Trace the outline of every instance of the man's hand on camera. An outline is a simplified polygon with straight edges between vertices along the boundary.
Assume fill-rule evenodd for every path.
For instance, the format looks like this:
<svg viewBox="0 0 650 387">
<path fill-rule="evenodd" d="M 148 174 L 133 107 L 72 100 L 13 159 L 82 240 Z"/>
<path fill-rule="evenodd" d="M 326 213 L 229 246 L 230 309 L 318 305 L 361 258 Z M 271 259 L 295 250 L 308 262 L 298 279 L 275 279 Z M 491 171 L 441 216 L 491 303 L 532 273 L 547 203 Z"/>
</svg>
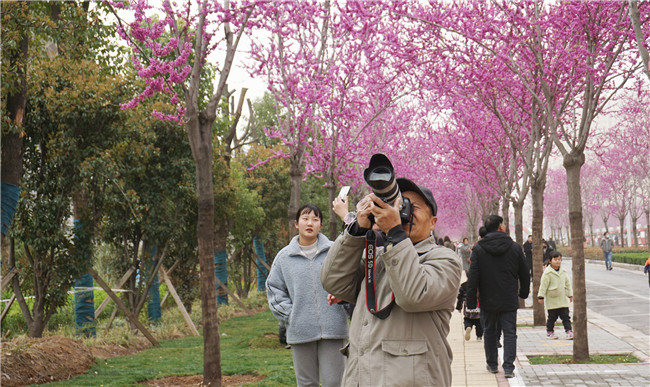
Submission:
<svg viewBox="0 0 650 387">
<path fill-rule="evenodd" d="M 358 203 L 356 207 L 357 213 L 357 222 L 359 227 L 369 229 L 372 225 L 367 216 L 371 213 L 372 207 L 372 200 L 370 197 L 371 194 L 365 197 Z"/>
<path fill-rule="evenodd" d="M 401 219 L 399 214 L 399 210 L 402 200 L 399 196 L 394 202 L 392 206 L 379 198 L 375 194 L 371 193 L 369 196 L 374 204 L 371 211 L 375 218 L 375 222 L 380 229 L 385 233 L 388 233 L 394 227 L 401 225 Z"/>
</svg>

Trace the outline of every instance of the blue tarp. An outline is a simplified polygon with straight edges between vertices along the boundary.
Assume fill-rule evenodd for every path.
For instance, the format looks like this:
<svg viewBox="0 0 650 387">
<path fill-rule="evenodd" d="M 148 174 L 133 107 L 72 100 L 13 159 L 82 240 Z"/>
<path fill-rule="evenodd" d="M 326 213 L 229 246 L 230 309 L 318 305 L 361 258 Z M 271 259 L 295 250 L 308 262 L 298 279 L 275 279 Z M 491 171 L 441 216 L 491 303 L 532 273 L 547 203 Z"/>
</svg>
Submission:
<svg viewBox="0 0 650 387">
<path fill-rule="evenodd" d="M 1 199 L 1 231 L 2 235 L 6 235 L 12 222 L 17 205 L 21 188 L 10 183 L 2 182 L 0 191 Z"/>
<path fill-rule="evenodd" d="M 160 295 L 159 286 L 159 278 L 157 273 L 148 291 L 148 308 L 147 310 L 149 319 L 154 322 L 158 321 L 161 317 Z M 156 266 L 158 261 L 154 259 L 157 252 L 157 245 L 154 245 L 147 249 L 149 257 L 146 261 L 146 275 L 147 281 L 150 276 L 152 271 Z"/>
<path fill-rule="evenodd" d="M 227 256 L 226 251 L 221 250 L 214 253 L 215 275 L 223 284 L 227 286 Z M 218 304 L 228 304 L 228 298 L 227 294 L 220 294 L 217 296 Z M 221 286 L 217 282 L 216 287 L 217 291 Z"/>
<path fill-rule="evenodd" d="M 93 282 L 93 278 L 89 273 L 85 273 L 75 280 L 75 292 L 74 296 L 75 312 L 75 326 L 77 333 L 89 337 L 96 337 L 96 327 L 94 299 Z M 83 233 L 83 223 L 79 220 L 74 220 L 74 239 L 77 246 L 77 251 L 83 254 L 86 260 L 90 259 L 88 252 L 89 247 L 84 245 L 88 241 L 83 241 L 80 237 Z M 86 288 L 89 290 L 82 290 Z"/>
</svg>

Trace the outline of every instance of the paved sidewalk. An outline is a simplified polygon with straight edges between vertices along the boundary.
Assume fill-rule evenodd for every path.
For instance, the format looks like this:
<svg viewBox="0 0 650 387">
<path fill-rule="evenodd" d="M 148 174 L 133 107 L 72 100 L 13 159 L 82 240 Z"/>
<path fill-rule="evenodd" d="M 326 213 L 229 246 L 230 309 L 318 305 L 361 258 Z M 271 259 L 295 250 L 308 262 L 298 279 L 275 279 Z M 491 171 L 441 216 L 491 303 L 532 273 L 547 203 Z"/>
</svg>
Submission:
<svg viewBox="0 0 650 387">
<path fill-rule="evenodd" d="M 483 387 L 495 387 L 499 385 L 494 374 L 489 373 L 486 369 L 485 357 L 483 349 L 483 341 L 477 341 L 474 329 L 469 341 L 464 341 L 464 331 L 462 315 L 458 311 L 454 311 L 450 324 L 450 332 L 447 338 L 451 346 L 453 355 L 452 368 L 452 386 Z M 505 379 L 501 371 L 501 376 Z"/>
<path fill-rule="evenodd" d="M 452 385 L 469 387 L 516 386 L 540 387 L 559 386 L 650 386 L 650 336 L 615 321 L 588 309 L 588 329 L 590 354 L 631 354 L 644 362 L 633 364 L 580 364 L 530 365 L 527 356 L 538 355 L 572 355 L 573 342 L 565 339 L 561 327 L 559 331 L 560 340 L 546 340 L 545 327 L 521 327 L 521 325 L 533 325 L 533 309 L 519 309 L 518 314 L 518 324 L 517 357 L 514 379 L 506 379 L 500 366 L 498 374 L 494 375 L 486 371 L 482 340 L 477 342 L 474 330 L 470 341 L 465 341 L 461 314 L 455 311 L 452 317 L 448 339 L 454 355 L 452 366 Z M 528 298 L 527 305 L 531 305 L 532 299 Z M 503 355 L 500 349 L 500 360 Z"/>
<path fill-rule="evenodd" d="M 544 327 L 518 327 L 517 379 L 511 381 L 510 386 L 620 386 L 650 386 L 650 338 L 641 332 L 630 334 L 634 330 L 588 309 L 589 323 L 588 321 L 589 349 L 591 355 L 606 354 L 632 354 L 644 362 L 643 363 L 617 364 L 574 364 L 530 365 L 527 355 L 572 355 L 573 341 L 565 340 L 561 327 L 559 331 L 560 340 L 547 340 Z M 518 324 L 523 325 L 532 324 L 532 309 L 523 309 L 518 312 Z"/>
</svg>

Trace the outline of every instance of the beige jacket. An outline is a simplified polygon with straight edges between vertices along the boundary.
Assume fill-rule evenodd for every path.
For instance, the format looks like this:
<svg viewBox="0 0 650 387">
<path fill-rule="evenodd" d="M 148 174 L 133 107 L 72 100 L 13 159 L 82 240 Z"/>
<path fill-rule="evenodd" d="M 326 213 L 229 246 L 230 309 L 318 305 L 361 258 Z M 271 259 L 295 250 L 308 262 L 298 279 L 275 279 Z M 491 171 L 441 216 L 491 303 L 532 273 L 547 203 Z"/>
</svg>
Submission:
<svg viewBox="0 0 650 387">
<path fill-rule="evenodd" d="M 356 304 L 350 327 L 350 344 L 343 385 L 350 386 L 450 386 L 452 353 L 446 338 L 460 283 L 462 266 L 459 256 L 449 249 L 437 246 L 433 237 L 426 239 L 414 246 L 409 238 L 402 241 L 385 252 L 380 248 L 375 269 L 378 308 L 382 308 L 390 303 L 392 291 L 396 301 L 391 313 L 384 321 L 369 313 L 366 302 L 366 290 L 364 285 L 363 252 L 366 238 L 351 236 L 346 230 L 330 249 L 321 271 L 321 280 L 326 290 L 341 299 Z"/>
<path fill-rule="evenodd" d="M 559 271 L 554 270 L 550 264 L 549 264 L 544 271 L 540 280 L 540 286 L 538 292 L 538 298 L 541 297 L 545 299 L 544 303 L 547 310 L 549 310 L 569 307 L 569 298 L 573 297 L 571 281 L 564 267 L 560 267 Z"/>
</svg>

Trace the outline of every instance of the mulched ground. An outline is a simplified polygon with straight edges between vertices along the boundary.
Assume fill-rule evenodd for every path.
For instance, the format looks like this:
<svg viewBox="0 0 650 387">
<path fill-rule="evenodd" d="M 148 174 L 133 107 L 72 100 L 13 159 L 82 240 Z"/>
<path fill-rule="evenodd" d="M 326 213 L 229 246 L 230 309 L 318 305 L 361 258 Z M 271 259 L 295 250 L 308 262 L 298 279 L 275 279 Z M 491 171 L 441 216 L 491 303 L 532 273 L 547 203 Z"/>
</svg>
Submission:
<svg viewBox="0 0 650 387">
<path fill-rule="evenodd" d="M 151 380 L 140 383 L 149 386 L 167 387 L 194 386 L 203 386 L 203 375 L 192 375 L 190 376 L 171 376 L 159 379 Z M 247 375 L 223 375 L 222 382 L 222 386 L 240 386 L 246 383 L 250 383 L 260 381 L 265 379 L 265 376 Z"/>
</svg>

